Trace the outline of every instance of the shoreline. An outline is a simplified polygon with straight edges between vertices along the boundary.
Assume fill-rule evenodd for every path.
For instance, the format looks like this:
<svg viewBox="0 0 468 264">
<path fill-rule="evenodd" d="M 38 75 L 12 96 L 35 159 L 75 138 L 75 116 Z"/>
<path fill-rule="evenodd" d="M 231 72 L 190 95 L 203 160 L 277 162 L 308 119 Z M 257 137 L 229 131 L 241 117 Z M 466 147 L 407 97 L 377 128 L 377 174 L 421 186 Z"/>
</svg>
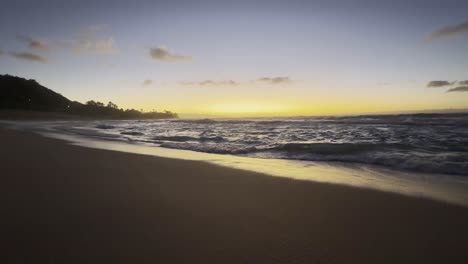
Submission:
<svg viewBox="0 0 468 264">
<path fill-rule="evenodd" d="M 59 140 L 39 136 L 31 133 L 0 128 L 2 170 L 1 201 L 4 212 L 1 221 L 4 263 L 56 261 L 56 262 L 153 263 L 287 263 L 466 263 L 468 256 L 465 247 L 468 242 L 468 208 L 430 200 L 345 186 L 269 176 L 253 172 L 238 170 L 197 161 L 179 160 L 74 146 Z"/>
<path fill-rule="evenodd" d="M 432 174 L 394 170 L 379 166 L 367 164 L 334 162 L 307 161 L 280 159 L 270 159 L 238 156 L 236 155 L 208 153 L 189 150 L 167 148 L 139 142 L 124 141 L 108 138 L 95 137 L 93 133 L 89 134 L 81 134 L 71 131 L 55 128 L 56 122 L 72 122 L 70 121 L 56 121 L 52 122 L 3 122 L 8 127 L 33 132 L 51 138 L 60 139 L 66 143 L 89 148 L 100 149 L 175 159 L 180 160 L 201 161 L 229 168 L 238 169 L 265 174 L 271 176 L 301 180 L 335 184 L 395 193 L 408 196 L 421 197 L 468 207 L 468 178 L 456 175 Z"/>
</svg>

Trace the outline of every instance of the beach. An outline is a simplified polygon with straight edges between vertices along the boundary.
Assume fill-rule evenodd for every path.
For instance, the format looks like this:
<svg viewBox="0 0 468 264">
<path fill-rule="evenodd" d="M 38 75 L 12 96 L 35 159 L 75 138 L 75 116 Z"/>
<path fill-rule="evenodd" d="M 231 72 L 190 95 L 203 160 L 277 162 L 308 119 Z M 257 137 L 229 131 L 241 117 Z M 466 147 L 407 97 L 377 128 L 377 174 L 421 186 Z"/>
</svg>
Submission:
<svg viewBox="0 0 468 264">
<path fill-rule="evenodd" d="M 218 166 L 204 162 L 173 159 L 74 146 L 60 140 L 43 137 L 32 133 L 0 128 L 0 169 L 2 177 L 0 188 L 2 214 L 0 222 L 2 251 L 0 262 L 5 263 L 468 263 L 468 208 L 432 200 L 346 186 L 276 177 Z"/>
</svg>

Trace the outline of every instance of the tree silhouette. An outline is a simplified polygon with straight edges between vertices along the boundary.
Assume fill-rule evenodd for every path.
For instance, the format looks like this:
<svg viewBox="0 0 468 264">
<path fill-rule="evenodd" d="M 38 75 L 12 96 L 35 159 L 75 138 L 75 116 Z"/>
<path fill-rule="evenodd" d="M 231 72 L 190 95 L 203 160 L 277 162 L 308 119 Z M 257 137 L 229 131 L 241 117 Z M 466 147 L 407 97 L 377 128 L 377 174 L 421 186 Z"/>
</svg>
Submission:
<svg viewBox="0 0 468 264">
<path fill-rule="evenodd" d="M 75 101 L 71 101 L 65 97 L 47 88 L 42 86 L 34 80 L 30 80 L 8 75 L 0 75 L 0 109 L 18 109 L 34 111 L 43 111 L 69 113 L 77 115 L 104 118 L 129 119 L 150 119 L 173 118 L 178 118 L 177 114 L 169 111 L 160 112 L 154 111 L 144 113 L 143 110 L 139 111 L 134 109 L 126 109 L 118 108 L 117 104 L 110 101 L 106 105 L 98 101 L 90 100 L 83 104 Z"/>
</svg>

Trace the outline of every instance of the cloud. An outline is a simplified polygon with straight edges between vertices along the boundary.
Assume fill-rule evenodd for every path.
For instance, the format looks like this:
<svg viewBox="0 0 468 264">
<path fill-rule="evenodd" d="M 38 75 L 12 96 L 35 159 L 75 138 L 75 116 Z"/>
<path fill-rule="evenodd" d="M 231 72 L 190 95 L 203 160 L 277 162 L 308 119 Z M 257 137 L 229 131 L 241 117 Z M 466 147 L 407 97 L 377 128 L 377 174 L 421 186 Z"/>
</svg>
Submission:
<svg viewBox="0 0 468 264">
<path fill-rule="evenodd" d="M 118 50 L 116 43 L 113 37 L 109 36 L 103 36 L 101 32 L 107 27 L 104 25 L 92 25 L 81 29 L 76 39 L 65 41 L 60 42 L 62 46 L 73 49 L 71 50 L 78 54 L 85 53 L 108 54 L 116 53 Z"/>
<path fill-rule="evenodd" d="M 441 38 L 454 36 L 459 35 L 466 33 L 468 33 L 468 21 L 466 21 L 460 24 L 448 26 L 441 28 L 431 33 L 427 38 L 428 41 L 432 41 L 432 40 Z"/>
<path fill-rule="evenodd" d="M 432 88 L 437 88 L 447 86 L 453 85 L 455 83 L 453 82 L 437 80 L 435 81 L 430 81 L 427 85 L 427 87 Z"/>
<path fill-rule="evenodd" d="M 153 80 L 147 79 L 148 80 L 144 80 L 142 84 L 144 86 L 148 86 L 152 84 L 153 82 Z"/>
<path fill-rule="evenodd" d="M 27 43 L 28 47 L 37 51 L 47 51 L 55 49 L 62 49 L 69 50 L 77 54 L 85 53 L 106 54 L 116 53 L 118 51 L 117 46 L 113 37 L 103 34 L 105 27 L 104 25 L 93 25 L 81 29 L 75 36 L 71 38 L 53 39 L 46 41 L 45 40 L 28 36 L 17 36 L 18 40 Z"/>
<path fill-rule="evenodd" d="M 181 82 L 181 84 L 186 85 L 192 85 L 209 86 L 234 86 L 239 84 L 238 82 L 231 80 L 203 80 L 205 81 L 193 82 Z"/>
<path fill-rule="evenodd" d="M 204 86 L 236 86 L 245 83 L 259 82 L 263 83 L 274 84 L 288 84 L 292 82 L 292 80 L 288 77 L 263 77 L 249 82 L 245 82 L 232 80 L 211 80 L 195 81 L 197 82 L 191 81 L 184 81 L 180 82 L 180 84 L 184 85 L 188 85 L 195 86 L 193 85 Z"/>
<path fill-rule="evenodd" d="M 115 42 L 113 38 L 111 37 L 107 37 L 109 38 L 101 39 L 85 39 L 77 40 L 74 45 L 73 50 L 74 52 L 79 53 L 89 53 L 108 54 L 117 52 L 117 50 Z"/>
<path fill-rule="evenodd" d="M 0 56 L 4 53 L 1 49 L 0 51 Z"/>
<path fill-rule="evenodd" d="M 17 36 L 18 40 L 26 42 L 29 48 L 41 51 L 48 51 L 50 50 L 50 46 L 46 41 L 34 38 L 27 36 Z"/>
<path fill-rule="evenodd" d="M 259 82 L 265 82 L 273 84 L 290 83 L 292 80 L 288 77 L 263 77 L 256 80 Z"/>
<path fill-rule="evenodd" d="M 154 48 L 151 48 L 149 53 L 150 53 L 151 58 L 158 61 L 171 62 L 191 61 L 193 57 L 189 56 L 176 54 L 171 52 L 171 51 L 164 47 L 158 47 Z"/>
<path fill-rule="evenodd" d="M 213 80 L 206 80 L 202 82 L 201 81 L 200 85 L 225 85 L 232 86 L 237 85 L 239 84 L 235 81 L 231 80 L 223 80 L 219 81 Z"/>
<path fill-rule="evenodd" d="M 464 86 L 468 86 L 468 80 L 463 80 L 465 81 L 459 81 L 458 84 Z"/>
<path fill-rule="evenodd" d="M 458 87 L 452 88 L 446 91 L 449 92 L 468 92 L 468 86 L 460 86 Z"/>
<path fill-rule="evenodd" d="M 47 59 L 39 55 L 33 53 L 27 52 L 22 52 L 18 53 L 14 52 L 10 52 L 9 54 L 14 57 L 18 59 L 26 60 L 35 62 L 46 63 L 47 61 Z"/>
</svg>

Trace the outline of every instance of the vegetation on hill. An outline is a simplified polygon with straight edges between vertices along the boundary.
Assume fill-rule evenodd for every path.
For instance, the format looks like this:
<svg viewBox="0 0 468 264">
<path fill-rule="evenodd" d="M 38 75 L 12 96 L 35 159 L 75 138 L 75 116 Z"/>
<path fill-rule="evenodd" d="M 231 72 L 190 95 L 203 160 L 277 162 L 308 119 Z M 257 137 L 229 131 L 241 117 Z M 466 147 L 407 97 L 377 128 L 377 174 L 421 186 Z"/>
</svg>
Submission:
<svg viewBox="0 0 468 264">
<path fill-rule="evenodd" d="M 66 113 L 83 116 L 102 118 L 131 119 L 149 119 L 178 118 L 177 114 L 169 111 L 157 112 L 158 111 L 144 112 L 133 109 L 125 109 L 119 108 L 116 104 L 109 102 L 106 106 L 104 103 L 91 100 L 84 104 L 76 101 L 72 101 L 61 95 L 41 85 L 34 80 L 30 80 L 10 75 L 0 75 L 0 109 L 7 109 L 54 112 Z"/>
</svg>

